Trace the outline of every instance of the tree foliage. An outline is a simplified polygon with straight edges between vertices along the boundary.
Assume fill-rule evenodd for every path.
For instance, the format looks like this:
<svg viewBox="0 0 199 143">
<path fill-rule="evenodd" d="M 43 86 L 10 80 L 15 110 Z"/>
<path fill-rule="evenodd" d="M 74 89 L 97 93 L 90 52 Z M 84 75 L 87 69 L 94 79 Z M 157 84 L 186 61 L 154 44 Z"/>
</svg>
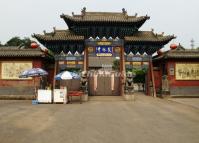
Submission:
<svg viewBox="0 0 199 143">
<path fill-rule="evenodd" d="M 119 70 L 120 64 L 120 60 L 114 60 L 113 63 L 113 69 L 115 70 Z"/>
<path fill-rule="evenodd" d="M 14 37 L 7 41 L 5 45 L 8 46 L 20 46 L 18 45 L 22 44 L 22 39 L 21 41 L 20 37 L 16 37 L 18 36 Z"/>
<path fill-rule="evenodd" d="M 134 68 L 132 71 L 135 76 L 134 78 L 134 82 L 137 83 L 145 83 L 145 77 L 147 70 L 145 69 L 138 69 Z"/>
<path fill-rule="evenodd" d="M 16 36 L 12 38 L 6 42 L 5 46 L 13 46 L 26 47 L 24 48 L 30 47 L 31 42 L 30 38 L 24 37 L 26 38 L 21 39 L 20 37 Z"/>
</svg>

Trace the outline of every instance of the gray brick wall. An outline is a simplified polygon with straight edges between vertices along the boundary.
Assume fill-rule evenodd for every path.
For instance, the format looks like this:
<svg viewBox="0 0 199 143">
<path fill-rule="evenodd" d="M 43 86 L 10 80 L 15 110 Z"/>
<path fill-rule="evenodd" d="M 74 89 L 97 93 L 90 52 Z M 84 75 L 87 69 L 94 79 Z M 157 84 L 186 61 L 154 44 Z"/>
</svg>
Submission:
<svg viewBox="0 0 199 143">
<path fill-rule="evenodd" d="M 31 86 L 25 87 L 27 86 L 17 87 L 1 87 L 0 85 L 0 96 L 3 95 L 34 95 L 34 87 L 29 87 Z"/>
<path fill-rule="evenodd" d="M 199 86 L 193 86 L 187 87 L 188 86 L 184 87 L 174 87 L 170 88 L 170 95 L 173 96 L 198 96 L 199 98 Z"/>
</svg>

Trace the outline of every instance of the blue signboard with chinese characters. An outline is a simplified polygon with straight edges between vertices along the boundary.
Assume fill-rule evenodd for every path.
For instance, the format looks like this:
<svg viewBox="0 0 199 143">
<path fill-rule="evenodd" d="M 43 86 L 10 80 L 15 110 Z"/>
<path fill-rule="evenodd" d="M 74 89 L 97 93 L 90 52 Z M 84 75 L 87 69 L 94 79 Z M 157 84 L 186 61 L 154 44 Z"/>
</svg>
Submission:
<svg viewBox="0 0 199 143">
<path fill-rule="evenodd" d="M 113 47 L 111 46 L 97 46 L 96 49 L 96 56 L 112 56 L 113 54 Z"/>
</svg>

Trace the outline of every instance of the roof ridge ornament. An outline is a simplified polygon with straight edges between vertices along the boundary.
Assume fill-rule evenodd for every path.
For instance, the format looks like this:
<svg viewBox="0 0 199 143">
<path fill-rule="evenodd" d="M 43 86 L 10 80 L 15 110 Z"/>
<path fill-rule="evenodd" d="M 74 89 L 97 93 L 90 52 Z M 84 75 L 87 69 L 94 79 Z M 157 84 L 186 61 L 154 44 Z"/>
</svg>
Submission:
<svg viewBox="0 0 199 143">
<path fill-rule="evenodd" d="M 137 17 L 138 15 L 138 13 L 134 13 L 136 14 L 133 16 Z"/>
<path fill-rule="evenodd" d="M 74 55 L 75 56 L 79 56 L 80 55 L 78 51 L 76 51 Z"/>
<path fill-rule="evenodd" d="M 113 38 L 111 36 L 107 39 L 109 40 L 113 40 Z"/>
<path fill-rule="evenodd" d="M 150 15 L 149 17 L 146 13 L 145 19 L 148 20 L 150 19 Z"/>
<path fill-rule="evenodd" d="M 85 16 L 86 12 L 86 7 L 83 7 L 83 9 L 81 11 L 82 16 Z"/>
<path fill-rule="evenodd" d="M 90 37 L 89 40 L 92 41 L 95 39 L 92 37 Z"/>
<path fill-rule="evenodd" d="M 54 34 L 56 31 L 56 27 L 53 27 Z"/>
<path fill-rule="evenodd" d="M 113 40 L 115 41 L 119 41 L 120 40 L 118 36 Z"/>
<path fill-rule="evenodd" d="M 66 55 L 68 56 L 73 55 L 70 50 Z"/>
<path fill-rule="evenodd" d="M 56 27 L 53 27 L 53 32 L 52 36 L 54 36 L 56 33 Z"/>
<path fill-rule="evenodd" d="M 48 34 L 46 32 L 46 30 L 43 30 L 44 35 Z"/>
<path fill-rule="evenodd" d="M 63 50 L 62 50 L 60 54 L 61 56 L 65 56 L 66 55 Z"/>
<path fill-rule="evenodd" d="M 102 39 L 100 40 L 105 41 L 108 39 L 105 37 L 106 36 L 102 37 Z"/>
<path fill-rule="evenodd" d="M 122 12 L 126 17 L 127 13 L 127 9 L 126 11 L 124 7 L 122 10 Z"/>
<path fill-rule="evenodd" d="M 63 13 L 59 16 L 62 18 L 66 17 L 65 16 L 65 14 Z"/>
</svg>

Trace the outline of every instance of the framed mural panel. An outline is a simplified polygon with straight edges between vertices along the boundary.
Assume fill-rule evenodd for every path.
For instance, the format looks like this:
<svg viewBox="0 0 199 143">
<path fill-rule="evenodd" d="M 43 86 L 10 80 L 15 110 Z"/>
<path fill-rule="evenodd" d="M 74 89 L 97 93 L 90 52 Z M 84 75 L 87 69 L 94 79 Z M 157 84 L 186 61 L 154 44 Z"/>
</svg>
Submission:
<svg viewBox="0 0 199 143">
<path fill-rule="evenodd" d="M 25 62 L 15 61 L 17 62 L 13 61 L 14 62 L 8 61 L 3 62 L 5 61 L 1 62 L 1 79 L 11 79 L 9 80 L 15 79 L 19 80 L 20 79 L 32 79 L 30 78 L 19 78 L 19 75 L 25 70 L 30 69 L 33 67 L 32 64 L 31 60 L 30 62 Z"/>
<path fill-rule="evenodd" d="M 176 80 L 199 80 L 199 63 L 176 63 L 175 72 L 175 76 Z"/>
</svg>

